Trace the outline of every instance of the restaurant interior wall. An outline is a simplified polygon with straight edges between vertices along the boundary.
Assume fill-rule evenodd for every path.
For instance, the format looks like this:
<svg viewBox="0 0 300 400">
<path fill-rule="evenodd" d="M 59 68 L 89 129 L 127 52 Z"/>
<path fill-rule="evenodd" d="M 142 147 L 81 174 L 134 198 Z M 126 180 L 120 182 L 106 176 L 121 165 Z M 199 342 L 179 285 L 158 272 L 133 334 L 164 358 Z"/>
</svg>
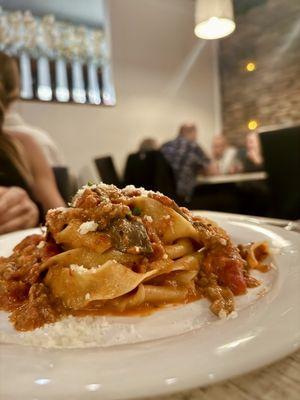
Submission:
<svg viewBox="0 0 300 400">
<path fill-rule="evenodd" d="M 200 133 L 200 141 L 208 150 L 213 135 L 221 129 L 220 104 L 218 81 L 217 52 L 216 44 L 211 42 L 203 42 L 195 37 L 193 33 L 194 3 L 184 0 L 108 0 L 111 19 L 113 61 L 117 99 L 117 105 L 111 108 L 85 105 L 57 104 L 26 102 L 19 103 L 17 108 L 28 121 L 45 129 L 51 134 L 62 148 L 69 164 L 75 172 L 79 172 L 88 165 L 92 165 L 91 160 L 97 156 L 112 154 L 117 162 L 117 168 L 121 168 L 128 153 L 134 151 L 141 140 L 146 136 L 156 137 L 161 143 L 173 137 L 180 123 L 190 121 L 197 123 Z"/>
<path fill-rule="evenodd" d="M 249 125 L 250 128 L 257 126 L 262 130 L 269 126 L 300 125 L 300 0 L 256 0 L 252 2 L 248 0 L 236 0 L 236 20 L 237 28 L 235 33 L 220 42 L 219 59 L 222 101 L 222 109 L 224 129 L 225 133 L 234 144 L 242 145 Z"/>
</svg>

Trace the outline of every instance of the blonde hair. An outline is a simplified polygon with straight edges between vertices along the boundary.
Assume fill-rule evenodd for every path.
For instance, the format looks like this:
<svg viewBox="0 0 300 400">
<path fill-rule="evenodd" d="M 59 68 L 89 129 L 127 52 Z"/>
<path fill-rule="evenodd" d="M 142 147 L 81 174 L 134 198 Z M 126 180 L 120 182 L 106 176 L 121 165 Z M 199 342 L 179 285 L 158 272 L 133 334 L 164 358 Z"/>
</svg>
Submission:
<svg viewBox="0 0 300 400">
<path fill-rule="evenodd" d="M 30 169 L 22 153 L 22 149 L 14 141 L 10 136 L 3 131 L 3 127 L 6 111 L 10 104 L 19 98 L 19 76 L 17 64 L 15 60 L 4 53 L 0 51 L 0 148 L 6 156 L 7 156 L 17 169 L 28 185 L 31 186 L 32 180 L 32 176 L 30 172 Z"/>
</svg>

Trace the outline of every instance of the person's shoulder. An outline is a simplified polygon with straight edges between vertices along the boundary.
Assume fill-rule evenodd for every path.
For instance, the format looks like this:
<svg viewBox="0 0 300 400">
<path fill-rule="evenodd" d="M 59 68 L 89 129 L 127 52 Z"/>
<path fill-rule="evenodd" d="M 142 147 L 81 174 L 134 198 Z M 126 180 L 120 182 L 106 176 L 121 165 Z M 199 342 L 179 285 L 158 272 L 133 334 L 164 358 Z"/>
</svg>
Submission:
<svg viewBox="0 0 300 400">
<path fill-rule="evenodd" d="M 18 113 L 12 112 L 7 112 L 4 123 L 4 128 L 7 133 L 12 133 L 16 132 L 30 135 L 36 139 L 37 141 L 46 143 L 52 141 L 50 134 L 45 130 L 39 127 L 30 124 L 21 117 Z"/>
<path fill-rule="evenodd" d="M 174 140 L 170 140 L 172 141 L 168 141 L 163 144 L 160 148 L 161 151 L 163 152 L 171 150 L 174 148 Z"/>
<path fill-rule="evenodd" d="M 14 132 L 11 132 L 9 133 L 12 138 L 22 144 L 23 146 L 24 147 L 30 150 L 32 149 L 33 150 L 38 146 L 39 146 L 37 141 L 36 141 L 34 137 L 33 138 L 30 134 L 23 132 L 18 131 Z"/>
<path fill-rule="evenodd" d="M 187 145 L 189 146 L 189 148 L 195 152 L 203 154 L 205 153 L 203 149 L 199 143 L 195 141 L 191 142 L 189 141 Z"/>
<path fill-rule="evenodd" d="M 25 125 L 19 131 L 25 133 L 35 138 L 36 140 L 41 141 L 47 142 L 52 141 L 52 139 L 49 133 L 43 129 L 38 127 L 27 124 Z"/>
<path fill-rule="evenodd" d="M 201 149 L 201 148 L 200 144 L 196 141 L 186 141 L 189 146 L 196 149 Z"/>
<path fill-rule="evenodd" d="M 161 148 L 164 147 L 168 146 L 174 142 L 174 140 L 170 140 L 166 142 L 161 145 Z"/>
</svg>

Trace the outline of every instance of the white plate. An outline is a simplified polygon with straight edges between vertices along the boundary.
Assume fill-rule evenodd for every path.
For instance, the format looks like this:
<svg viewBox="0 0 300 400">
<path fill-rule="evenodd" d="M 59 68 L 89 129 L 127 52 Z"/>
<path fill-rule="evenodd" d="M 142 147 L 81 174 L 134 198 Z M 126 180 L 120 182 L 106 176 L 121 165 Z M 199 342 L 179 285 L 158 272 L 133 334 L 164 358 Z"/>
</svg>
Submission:
<svg viewBox="0 0 300 400">
<path fill-rule="evenodd" d="M 214 383 L 268 364 L 296 350 L 300 345 L 300 300 L 299 296 L 300 278 L 300 235 L 275 228 L 243 222 L 231 222 L 220 219 L 220 223 L 232 236 L 236 243 L 241 243 L 256 240 L 268 240 L 276 250 L 273 256 L 273 261 L 276 267 L 270 274 L 261 274 L 265 291 L 263 296 L 250 290 L 248 295 L 236 299 L 239 309 L 237 319 L 219 320 L 205 312 L 206 306 L 204 300 L 199 302 L 169 310 L 163 310 L 149 317 L 131 318 L 128 324 L 140 329 L 139 339 L 128 335 L 124 341 L 130 343 L 111 346 L 106 342 L 106 347 L 98 347 L 79 349 L 49 349 L 11 344 L 1 344 L 0 353 L 0 398 L 7 400 L 41 400 L 124 399 L 160 395 Z M 26 231 L 0 237 L 0 254 L 7 254 L 15 243 L 29 233 Z M 127 323 L 122 319 L 121 328 Z M 2 327 L 6 328 L 2 318 Z"/>
</svg>

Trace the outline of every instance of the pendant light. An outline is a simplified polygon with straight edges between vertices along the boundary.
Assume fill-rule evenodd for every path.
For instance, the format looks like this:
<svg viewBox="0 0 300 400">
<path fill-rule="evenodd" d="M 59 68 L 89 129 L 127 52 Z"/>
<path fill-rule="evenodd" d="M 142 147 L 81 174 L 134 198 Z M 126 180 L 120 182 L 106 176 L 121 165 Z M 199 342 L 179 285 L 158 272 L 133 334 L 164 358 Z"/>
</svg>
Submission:
<svg viewBox="0 0 300 400">
<path fill-rule="evenodd" d="M 230 34 L 235 30 L 235 26 L 232 0 L 196 0 L 195 17 L 195 27 L 194 32 L 197 37 L 208 40 L 217 39 L 224 37 Z"/>
</svg>

